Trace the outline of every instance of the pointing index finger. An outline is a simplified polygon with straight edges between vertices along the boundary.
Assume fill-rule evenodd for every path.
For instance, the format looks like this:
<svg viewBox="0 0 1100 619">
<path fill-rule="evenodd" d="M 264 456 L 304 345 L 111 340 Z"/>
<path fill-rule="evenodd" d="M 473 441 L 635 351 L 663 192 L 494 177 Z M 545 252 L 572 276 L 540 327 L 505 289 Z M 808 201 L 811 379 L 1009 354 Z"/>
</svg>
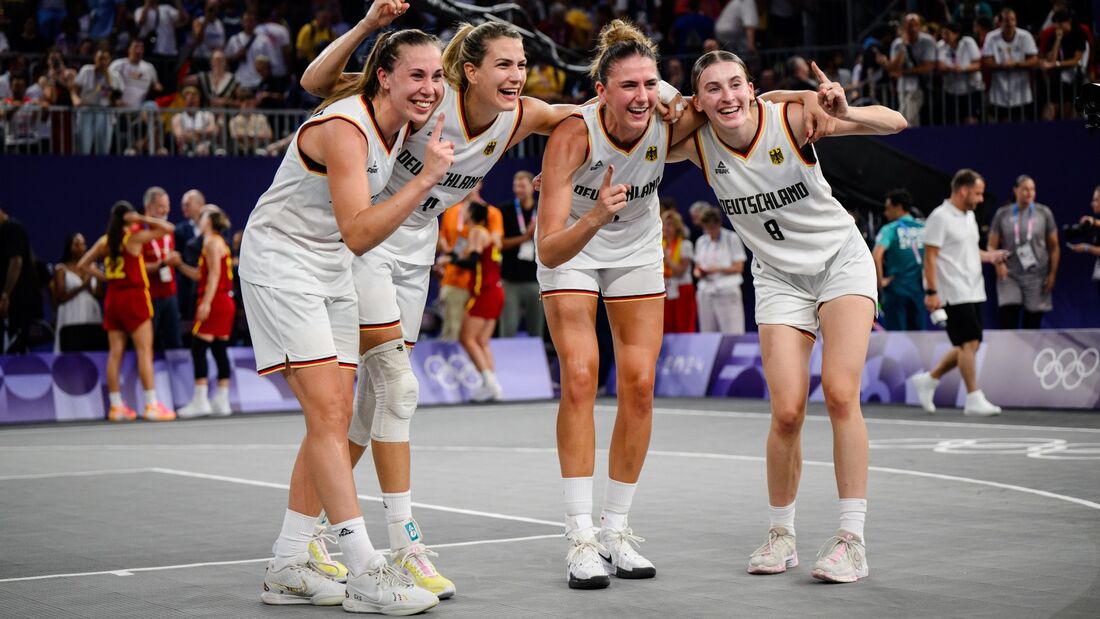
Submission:
<svg viewBox="0 0 1100 619">
<path fill-rule="evenodd" d="M 437 121 L 433 129 L 433 133 L 431 135 L 435 136 L 437 140 L 442 141 L 443 139 L 443 124 L 445 116 L 445 113 L 441 111 L 437 117 Z"/>
<path fill-rule="evenodd" d="M 814 72 L 819 81 L 823 85 L 831 84 L 831 80 L 823 72 L 818 66 L 815 61 L 811 61 L 811 68 Z"/>
</svg>

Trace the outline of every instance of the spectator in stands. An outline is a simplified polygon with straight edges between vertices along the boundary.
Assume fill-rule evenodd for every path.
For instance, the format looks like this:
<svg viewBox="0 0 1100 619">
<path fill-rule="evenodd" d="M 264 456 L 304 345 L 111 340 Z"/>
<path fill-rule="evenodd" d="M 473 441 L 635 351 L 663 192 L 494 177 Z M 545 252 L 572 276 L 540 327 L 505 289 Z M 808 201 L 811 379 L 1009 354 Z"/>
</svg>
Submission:
<svg viewBox="0 0 1100 619">
<path fill-rule="evenodd" d="M 752 53 L 756 52 L 756 31 L 759 26 L 759 15 L 755 0 L 729 0 L 719 15 L 714 26 L 715 36 L 724 48 L 739 54 Z"/>
<path fill-rule="evenodd" d="M 151 49 L 146 50 L 151 56 L 176 59 L 178 52 L 176 29 L 186 26 L 190 20 L 189 15 L 184 9 L 180 0 L 174 0 L 174 6 L 159 4 L 158 0 L 144 0 L 143 5 L 133 11 L 134 20 L 138 27 L 137 37 L 151 45 Z"/>
<path fill-rule="evenodd" d="M 844 52 L 838 50 L 826 54 L 825 59 L 821 66 L 822 72 L 831 80 L 839 84 L 851 98 L 851 91 L 853 84 L 852 71 L 844 66 L 845 62 Z"/>
<path fill-rule="evenodd" d="M 238 83 L 247 88 L 254 89 L 260 84 L 261 78 L 255 68 L 256 59 L 260 56 L 271 57 L 279 52 L 271 44 L 270 40 L 266 35 L 262 36 L 256 31 L 257 25 L 257 18 L 254 11 L 246 11 L 241 18 L 243 30 L 229 39 L 225 49 L 228 60 L 237 65 L 235 76 Z"/>
<path fill-rule="evenodd" d="M 524 169 L 513 175 L 513 195 L 512 208 L 501 208 L 503 230 L 501 274 L 504 291 L 504 306 L 500 318 L 500 333 L 502 337 L 514 337 L 518 331 L 521 313 L 527 335 L 541 338 L 544 330 L 544 315 L 536 273 L 534 238 L 537 212 L 534 196 L 533 175 Z"/>
<path fill-rule="evenodd" d="M 3 75 L 0 75 L 0 100 L 12 98 L 11 83 L 12 78 L 16 76 L 26 79 L 29 77 L 26 64 L 26 58 L 21 54 L 13 54 L 7 63 L 7 69 Z"/>
<path fill-rule="evenodd" d="M 197 189 L 190 189 L 183 194 L 180 205 L 184 219 L 176 225 L 173 237 L 173 244 L 181 256 L 180 270 L 197 268 L 204 240 L 199 228 L 199 220 L 206 203 L 204 195 Z M 191 278 L 185 277 L 177 280 L 177 296 L 182 318 L 188 320 L 192 318 L 195 304 L 195 287 Z"/>
<path fill-rule="evenodd" d="M 198 88 L 193 86 L 188 86 L 183 89 L 182 94 L 185 104 L 184 110 L 174 115 L 172 119 L 172 129 L 178 154 L 205 156 L 211 154 L 213 141 L 218 131 L 218 125 L 213 114 L 206 110 L 200 109 L 201 94 Z"/>
<path fill-rule="evenodd" d="M 106 338 L 102 326 L 102 312 L 99 301 L 105 289 L 105 279 L 102 274 L 92 269 L 77 269 L 76 265 L 87 250 L 86 241 L 81 233 L 72 233 L 66 239 L 60 262 L 54 267 L 53 298 L 56 308 L 56 316 L 54 353 L 77 351 L 100 350 L 105 348 Z"/>
<path fill-rule="evenodd" d="M 984 88 L 981 72 L 981 52 L 974 38 L 961 34 L 959 23 L 949 23 L 944 25 L 942 32 L 943 38 L 938 44 L 938 60 L 939 70 L 943 73 L 944 105 L 944 120 L 949 124 L 963 123 L 968 124 L 977 123 L 981 112 L 981 95 Z"/>
<path fill-rule="evenodd" d="M 794 56 L 789 58 L 786 64 L 788 74 L 785 80 L 786 88 L 793 90 L 816 90 L 818 86 L 817 82 L 811 77 L 809 64 L 802 56 Z"/>
<path fill-rule="evenodd" d="M 192 38 L 193 44 L 192 57 L 198 60 L 201 69 L 205 65 L 209 66 L 215 52 L 222 50 L 225 46 L 227 41 L 225 26 L 219 17 L 220 7 L 218 0 L 207 0 L 201 16 L 195 18 L 192 24 Z"/>
<path fill-rule="evenodd" d="M 952 13 L 952 22 L 958 26 L 960 32 L 968 32 L 974 30 L 974 25 L 976 20 L 983 17 L 991 22 L 993 15 L 992 9 L 988 3 L 983 0 L 961 0 L 955 7 Z"/>
<path fill-rule="evenodd" d="M 234 96 L 237 90 L 237 80 L 233 73 L 228 70 L 228 63 L 225 52 L 219 49 L 213 52 L 209 59 L 210 70 L 201 72 L 196 76 L 195 80 L 202 93 L 203 100 L 205 105 L 218 108 L 235 107 L 238 103 Z"/>
<path fill-rule="evenodd" d="M 1044 70 L 1045 102 L 1042 114 L 1043 120 L 1053 120 L 1057 117 L 1070 118 L 1074 116 L 1074 99 L 1082 83 L 1087 60 L 1084 56 L 1088 47 L 1087 36 L 1069 10 L 1059 10 L 1052 15 L 1052 25 L 1041 33 L 1040 59 L 1039 66 Z"/>
<path fill-rule="evenodd" d="M 703 12 L 701 5 L 701 0 L 688 0 L 689 11 L 678 17 L 673 24 L 670 34 L 676 53 L 683 54 L 699 54 L 703 52 L 703 44 L 705 40 L 715 38 L 715 20 Z"/>
<path fill-rule="evenodd" d="M 547 35 L 557 44 L 564 47 L 567 47 L 572 38 L 572 28 L 565 19 L 567 9 L 565 4 L 561 2 L 555 2 L 550 5 L 547 18 L 539 24 L 538 29 Z"/>
<path fill-rule="evenodd" d="M 114 119 L 108 109 L 114 105 L 116 85 L 113 81 L 109 67 L 111 60 L 109 52 L 105 49 L 100 49 L 95 55 L 93 64 L 84 65 L 78 73 L 70 91 L 74 106 L 77 107 L 76 132 L 79 153 L 84 155 L 95 154 L 105 155 L 110 153 Z"/>
<path fill-rule="evenodd" d="M 266 116 L 256 110 L 256 100 L 254 94 L 248 89 L 238 88 L 237 100 L 241 111 L 231 119 L 229 126 L 230 136 L 233 140 L 235 153 L 246 153 L 266 156 L 265 147 L 272 141 L 273 133 Z"/>
<path fill-rule="evenodd" d="M 121 91 L 120 100 L 122 106 L 135 109 L 140 108 L 150 92 L 160 93 L 163 89 L 158 79 L 156 71 L 152 64 L 144 60 L 145 44 L 141 39 L 135 39 L 130 42 L 126 58 L 120 58 L 111 62 L 108 68 L 110 74 L 113 87 Z"/>
<path fill-rule="evenodd" d="M 910 127 L 919 126 L 925 93 L 925 80 L 935 68 L 936 56 L 936 42 L 930 35 L 922 31 L 922 21 L 919 15 L 911 13 L 905 16 L 900 34 L 891 45 L 889 63 L 886 68 L 896 79 L 899 104 L 898 111 L 904 116 Z"/>
<path fill-rule="evenodd" d="M 271 59 L 265 56 L 258 56 L 255 61 L 255 69 L 261 79 L 255 90 L 255 99 L 257 107 L 264 109 L 278 109 L 283 107 L 289 85 L 287 78 L 274 75 Z"/>
<path fill-rule="evenodd" d="M 884 216 L 888 223 L 881 228 L 876 238 L 872 253 L 879 281 L 881 313 L 880 322 L 886 330 L 921 330 L 925 329 L 927 312 L 924 306 L 924 288 L 922 280 L 924 221 L 915 219 L 910 212 L 912 197 L 906 189 L 898 189 L 888 192 L 885 201 Z"/>
<path fill-rule="evenodd" d="M 1097 257 L 1092 272 L 1092 281 L 1096 283 L 1098 292 L 1100 292 L 1100 186 L 1096 186 L 1092 194 L 1091 205 L 1092 215 L 1082 216 L 1078 224 L 1080 231 L 1077 235 L 1072 237 L 1067 232 L 1068 248 L 1075 253 L 1085 253 Z"/>
<path fill-rule="evenodd" d="M 999 121 L 1021 120 L 1033 117 L 1030 107 L 1033 101 L 1030 76 L 1030 70 L 1038 66 L 1038 49 L 1030 32 L 1017 27 L 1015 10 L 1006 8 L 1001 11 L 1001 27 L 989 33 L 982 48 L 983 67 L 992 72 L 989 94 L 989 100 Z"/>
<path fill-rule="evenodd" d="M 538 98 L 550 103 L 565 102 L 570 98 L 564 93 L 567 77 L 564 71 L 549 63 L 533 63 L 527 66 L 527 78 L 523 88 L 523 95 Z"/>
<path fill-rule="evenodd" d="M 662 213 L 662 241 L 664 252 L 663 260 L 666 291 L 664 314 L 664 333 L 692 333 L 696 331 L 696 293 L 692 277 L 693 242 L 687 237 L 687 230 L 679 213 L 675 209 Z"/>
<path fill-rule="evenodd" d="M 586 51 L 590 49 L 595 28 L 592 11 L 592 0 L 576 0 L 566 11 L 564 18 L 570 27 L 570 38 L 567 45 L 571 50 Z"/>
<path fill-rule="evenodd" d="M 746 332 L 741 287 L 743 280 L 742 274 L 747 257 L 741 240 L 733 231 L 723 227 L 721 213 L 711 206 L 700 217 L 704 233 L 695 243 L 693 259 L 694 263 L 694 275 L 698 282 L 697 299 L 700 332 L 716 332 L 738 334 Z"/>
<path fill-rule="evenodd" d="M 942 376 L 957 366 L 963 379 L 967 393 L 964 411 L 966 415 L 991 416 L 1000 414 L 1001 409 L 987 400 L 977 383 L 977 355 L 982 339 L 982 305 L 986 299 L 981 263 L 986 262 L 999 263 L 1005 261 L 1006 251 L 980 251 L 978 226 L 973 212 L 984 199 L 985 180 L 973 170 L 963 169 L 957 172 L 951 181 L 951 196 L 933 211 L 926 220 L 924 273 L 925 289 L 925 308 L 931 312 L 943 307 L 947 316 L 947 334 L 953 347 L 930 372 L 922 372 L 909 378 L 918 400 L 925 412 L 935 412 L 934 394 Z"/>
<path fill-rule="evenodd" d="M 256 34 L 265 38 L 269 47 L 275 51 L 269 56 L 272 64 L 272 74 L 277 77 L 289 79 L 291 64 L 294 58 L 294 48 L 289 29 L 279 15 L 281 5 L 276 4 L 273 8 L 269 19 L 256 27 Z"/>
<path fill-rule="evenodd" d="M 996 265 L 999 314 L 999 328 L 1004 329 L 1021 329 L 1021 309 L 1024 329 L 1040 329 L 1042 315 L 1052 309 L 1052 293 L 1060 260 L 1060 249 L 1057 226 L 1051 208 L 1035 202 L 1036 188 L 1034 180 L 1025 174 L 1017 178 L 1013 188 L 1015 201 L 998 209 L 995 213 L 990 226 L 987 246 L 990 251 L 1005 249 L 1009 254 L 1008 259 Z"/>
<path fill-rule="evenodd" d="M 177 296 L 175 267 L 181 263 L 181 256 L 175 249 L 173 234 L 169 234 L 150 241 L 143 245 L 142 250 L 149 283 L 149 291 L 153 307 L 152 330 L 155 345 L 160 349 L 180 348 L 182 344 L 180 328 L 181 317 Z M 167 221 L 170 209 L 170 201 L 167 193 L 162 187 L 152 186 L 146 190 L 143 201 L 146 218 Z M 142 230 L 145 226 L 137 226 L 133 231 Z"/>
<path fill-rule="evenodd" d="M 696 201 L 689 207 L 688 211 L 692 226 L 690 231 L 693 240 L 698 240 L 698 237 L 703 233 L 702 222 L 702 218 L 705 212 L 711 208 L 711 205 L 705 201 Z"/>
<path fill-rule="evenodd" d="M 685 89 L 690 89 L 690 83 L 684 69 L 682 62 L 677 58 L 671 58 L 664 61 L 664 70 L 662 74 L 663 79 L 670 84 L 680 92 L 685 92 Z"/>
<path fill-rule="evenodd" d="M 4 122 L 4 141 L 8 152 L 29 153 L 40 152 L 40 143 L 44 136 L 40 132 L 40 126 L 45 118 L 49 103 L 47 99 L 34 100 L 28 93 L 27 79 L 21 76 L 16 76 L 11 79 L 11 96 L 0 102 L 0 117 Z"/>
<path fill-rule="evenodd" d="M 34 265 L 35 259 L 26 229 L 21 222 L 9 216 L 4 210 L 0 208 L 0 327 L 0 354 L 13 354 L 29 352 L 28 338 L 31 325 L 42 316 L 42 312 L 39 279 Z"/>
<path fill-rule="evenodd" d="M 323 6 L 315 11 L 313 20 L 301 27 L 296 37 L 296 56 L 302 67 L 306 66 L 314 60 L 326 46 L 334 40 L 336 36 L 331 27 L 332 14 L 329 9 Z"/>
</svg>

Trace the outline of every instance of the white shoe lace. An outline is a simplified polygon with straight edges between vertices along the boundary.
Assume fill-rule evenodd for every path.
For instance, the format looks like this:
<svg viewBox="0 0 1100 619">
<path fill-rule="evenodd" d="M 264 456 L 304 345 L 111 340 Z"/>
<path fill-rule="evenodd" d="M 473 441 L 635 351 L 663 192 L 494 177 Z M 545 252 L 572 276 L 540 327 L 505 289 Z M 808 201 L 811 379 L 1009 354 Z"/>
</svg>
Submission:
<svg viewBox="0 0 1100 619">
<path fill-rule="evenodd" d="M 336 536 L 323 529 L 314 533 L 313 539 L 320 550 L 324 560 L 320 562 L 330 565 L 337 563 L 331 558 L 326 543 L 338 543 Z M 310 558 L 312 562 L 314 560 L 311 553 Z"/>
<path fill-rule="evenodd" d="M 403 572 L 398 570 L 387 561 L 384 561 L 379 567 L 373 570 L 369 570 L 365 573 L 374 579 L 378 584 L 380 589 L 385 588 L 410 588 L 414 586 L 414 582 L 410 576 Z"/>
<path fill-rule="evenodd" d="M 416 567 L 425 577 L 432 577 L 437 575 L 431 562 L 429 557 L 438 557 L 438 554 L 421 543 L 415 543 L 394 553 L 394 562 L 398 565 L 403 566 L 412 559 L 411 564 Z"/>
<path fill-rule="evenodd" d="M 577 536 L 567 536 L 572 544 L 566 558 L 568 564 L 593 567 L 598 564 L 597 555 L 601 553 L 608 553 L 608 549 L 593 536 L 585 538 Z"/>
<path fill-rule="evenodd" d="M 772 554 L 774 551 L 774 545 L 779 539 L 779 533 L 774 529 L 770 529 L 768 540 L 753 552 L 750 557 L 760 556 Z"/>
<path fill-rule="evenodd" d="M 826 560 L 830 557 L 837 546 L 844 545 L 846 550 L 845 555 L 851 563 L 857 572 L 862 571 L 863 565 L 863 553 L 859 547 L 861 544 L 849 538 L 838 536 L 832 536 L 825 544 L 818 556 L 818 561 Z"/>
<path fill-rule="evenodd" d="M 633 534 L 632 529 L 627 526 L 622 529 L 605 529 L 605 536 L 608 542 L 607 546 L 614 546 L 620 554 L 633 558 L 641 556 L 635 550 L 641 543 L 645 542 L 645 538 Z"/>
</svg>

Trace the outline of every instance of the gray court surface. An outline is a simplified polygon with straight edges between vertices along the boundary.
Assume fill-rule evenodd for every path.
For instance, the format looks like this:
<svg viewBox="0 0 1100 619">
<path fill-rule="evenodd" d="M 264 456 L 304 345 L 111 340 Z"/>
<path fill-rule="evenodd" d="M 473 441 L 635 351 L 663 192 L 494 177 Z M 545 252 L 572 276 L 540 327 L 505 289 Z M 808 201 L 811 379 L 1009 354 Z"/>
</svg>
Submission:
<svg viewBox="0 0 1100 619">
<path fill-rule="evenodd" d="M 769 422 L 766 403 L 731 400 L 660 400 L 656 406 L 652 446 L 630 519 L 636 533 L 646 538 L 641 551 L 659 567 L 656 580 L 616 581 L 605 591 L 573 591 L 566 588 L 559 477 L 554 446 L 555 403 L 421 409 L 413 423 L 413 509 L 442 572 L 456 582 L 458 593 L 427 614 L 440 617 L 746 617 L 750 616 L 925 617 L 1100 617 L 1100 414 L 1012 411 L 992 420 L 964 418 L 957 410 L 929 416 L 899 406 L 865 408 L 872 445 L 867 540 L 871 577 L 852 585 L 826 585 L 809 577 L 813 556 L 837 526 L 829 421 L 820 406 L 812 406 L 803 433 L 804 464 L 797 520 L 801 565 L 779 576 L 748 576 L 746 557 L 765 539 L 767 529 L 764 442 Z M 258 600 L 265 562 L 281 523 L 292 460 L 304 430 L 300 415 L 257 415 L 162 424 L 84 425 L 0 429 L 0 617 L 345 617 L 341 608 L 267 607 Z M 385 546 L 384 519 L 372 466 L 367 461 L 356 473 L 369 532 Z M 607 447 L 615 403 L 603 401 L 596 412 L 600 446 Z M 600 507 L 607 451 L 600 452 L 596 474 L 596 509 Z"/>
</svg>

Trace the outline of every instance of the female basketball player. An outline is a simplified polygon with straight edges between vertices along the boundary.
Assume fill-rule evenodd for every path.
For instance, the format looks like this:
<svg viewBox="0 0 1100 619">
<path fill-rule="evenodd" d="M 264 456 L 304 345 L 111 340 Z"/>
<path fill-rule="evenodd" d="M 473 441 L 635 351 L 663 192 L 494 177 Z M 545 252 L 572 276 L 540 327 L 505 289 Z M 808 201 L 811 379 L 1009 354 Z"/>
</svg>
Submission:
<svg viewBox="0 0 1100 619">
<path fill-rule="evenodd" d="M 442 95 L 443 74 L 438 39 L 417 30 L 407 30 L 378 37 L 360 80 L 336 90 L 297 131 L 269 189 L 259 200 L 245 228 L 239 268 L 246 311 L 260 374 L 281 371 L 304 409 L 307 430 L 292 474 L 288 510 L 265 579 L 263 601 L 270 604 L 341 604 L 349 611 L 411 614 L 436 605 L 439 599 L 392 568 L 370 543 L 360 512 L 349 461 L 347 437 L 351 414 L 356 350 L 356 296 L 351 270 L 352 257 L 373 249 L 405 220 L 446 172 L 453 159 L 453 144 L 441 139 L 443 114 L 430 128 L 435 137 L 425 144 L 421 173 L 387 198 L 378 197 L 396 163 L 409 123 L 424 124 Z M 309 546 L 322 505 L 333 524 L 329 530 L 339 541 L 349 573 L 346 596 L 343 586 L 310 568 Z M 385 419 L 385 432 L 401 433 L 401 418 Z"/>
<path fill-rule="evenodd" d="M 79 273 L 103 257 L 107 286 L 103 325 L 108 334 L 109 352 L 107 367 L 107 382 L 110 406 L 107 418 L 112 421 L 133 421 L 136 417 L 136 412 L 124 404 L 120 392 L 120 368 L 128 337 L 133 341 L 139 377 L 145 391 L 144 419 L 155 421 L 167 421 L 176 419 L 176 414 L 157 399 L 154 380 L 153 361 L 152 303 L 149 294 L 149 285 L 142 253 L 142 245 L 172 233 L 175 226 L 161 219 L 142 216 L 135 212 L 129 202 L 119 201 L 112 208 L 107 231 L 79 261 L 76 269 Z M 130 226 L 136 223 L 148 225 L 148 229 L 130 232 Z"/>
<path fill-rule="evenodd" d="M 430 271 L 434 262 L 439 213 L 463 200 L 506 151 L 533 133 L 548 135 L 560 121 L 578 109 L 571 105 L 550 105 L 537 99 L 520 96 L 526 79 L 526 61 L 520 33 L 507 23 L 487 22 L 476 27 L 463 24 L 442 55 L 448 81 L 435 115 L 446 115 L 443 137 L 455 143 L 455 161 L 447 175 L 392 236 L 379 247 L 354 261 L 355 281 L 359 293 L 361 370 L 356 392 L 355 412 L 349 437 L 353 465 L 370 443 L 390 528 L 390 541 L 394 561 L 409 570 L 418 584 L 445 598 L 455 594 L 454 584 L 436 571 L 411 512 L 410 455 L 407 435 L 379 432 L 380 420 L 397 417 L 407 421 L 415 410 L 419 390 L 405 351 L 416 343 L 427 295 Z M 340 73 L 353 52 L 365 38 L 403 13 L 408 4 L 394 0 L 377 0 L 360 23 L 325 49 L 303 74 L 302 86 L 320 97 L 358 77 L 356 73 Z M 391 180 L 381 195 L 387 197 L 418 176 L 425 147 L 434 135 L 417 123 L 400 153 Z"/>
<path fill-rule="evenodd" d="M 229 399 L 230 367 L 227 348 L 236 313 L 236 306 L 233 297 L 233 274 L 231 253 L 223 235 L 230 226 L 230 221 L 224 212 L 216 205 L 205 205 L 200 216 L 199 229 L 204 242 L 196 274 L 198 284 L 191 350 L 194 371 L 195 389 L 192 401 L 178 411 L 180 417 L 188 418 L 213 414 L 219 416 L 231 415 Z M 208 399 L 208 368 L 206 354 L 208 349 L 212 352 L 217 370 L 217 389 L 213 402 Z M 189 276 L 188 271 L 180 270 Z"/>
<path fill-rule="evenodd" d="M 479 202 L 471 202 L 466 209 L 472 227 L 469 233 L 464 255 L 454 262 L 473 271 L 470 283 L 470 300 L 467 304 L 467 312 L 462 325 L 459 340 L 483 378 L 483 386 L 473 399 L 477 401 L 502 400 L 503 390 L 495 376 L 495 366 L 490 344 L 490 340 L 503 307 L 504 293 L 500 277 L 501 257 L 500 248 L 488 230 L 488 206 Z"/>
<path fill-rule="evenodd" d="M 860 383 L 877 297 L 875 268 L 867 247 L 850 217 L 832 194 L 817 163 L 814 148 L 805 144 L 806 120 L 802 104 L 794 103 L 779 105 L 757 99 L 744 62 L 727 51 L 705 53 L 696 63 L 691 77 L 696 94 L 691 105 L 706 115 L 710 123 L 674 149 L 673 158 L 688 158 L 700 167 L 742 240 L 754 253 L 752 268 L 756 290 L 756 317 L 759 327 L 762 359 L 771 400 L 772 422 L 767 442 L 767 463 L 771 526 L 767 542 L 751 555 L 748 571 L 755 574 L 779 573 L 797 564 L 793 519 L 801 464 L 800 435 L 809 384 L 809 359 L 819 325 L 823 336 L 822 386 L 833 429 L 833 448 L 840 503 L 840 531 L 823 546 L 811 575 L 832 582 L 852 582 L 868 574 L 863 536 L 868 460 L 867 434 L 860 407 Z M 829 80 L 814 64 L 822 106 L 837 118 L 834 135 L 893 134 L 907 126 L 901 114 L 881 106 L 848 108 L 842 88 Z"/>
</svg>

